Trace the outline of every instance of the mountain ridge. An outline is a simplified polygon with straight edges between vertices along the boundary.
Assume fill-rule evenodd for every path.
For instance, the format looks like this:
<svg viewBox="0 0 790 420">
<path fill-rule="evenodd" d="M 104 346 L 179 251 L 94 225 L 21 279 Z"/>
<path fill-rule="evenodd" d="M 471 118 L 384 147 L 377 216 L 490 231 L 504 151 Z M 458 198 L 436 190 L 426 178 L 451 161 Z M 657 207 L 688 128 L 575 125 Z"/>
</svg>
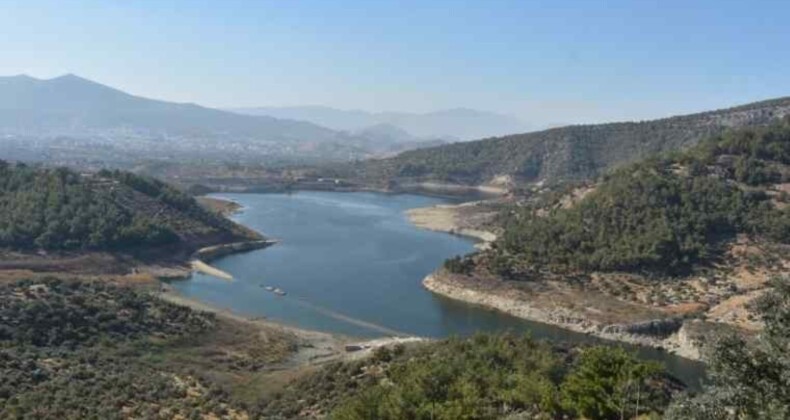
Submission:
<svg viewBox="0 0 790 420">
<path fill-rule="evenodd" d="M 234 108 L 229 111 L 253 115 L 267 115 L 280 118 L 290 118 L 309 121 L 338 130 L 356 131 L 380 124 L 390 124 L 406 131 L 416 137 L 450 140 L 468 140 L 524 131 L 529 127 L 514 116 L 460 107 L 421 113 L 399 112 L 371 112 L 360 110 L 347 110 L 318 105 L 304 106 Z"/>
<path fill-rule="evenodd" d="M 51 150 L 61 150 L 58 164 L 78 164 L 87 160 L 117 166 L 125 161 L 158 159 L 205 160 L 229 159 L 249 162 L 318 160 L 339 161 L 386 155 L 421 145 L 413 139 L 392 143 L 401 139 L 382 136 L 375 132 L 359 133 L 338 131 L 309 122 L 263 116 L 250 116 L 207 107 L 192 103 L 179 103 L 139 96 L 72 74 L 48 79 L 39 79 L 24 75 L 0 77 L 0 135 L 6 142 L 5 159 L 27 159 L 31 156 L 48 156 Z"/>
<path fill-rule="evenodd" d="M 304 130 L 277 136 L 280 140 L 299 135 L 312 135 L 332 138 L 337 134 L 333 131 L 310 123 L 285 120 L 268 117 L 247 117 L 190 103 L 178 103 L 137 96 L 103 84 L 71 74 L 68 74 L 50 79 L 38 79 L 23 75 L 0 79 L 0 89 L 5 89 L 0 96 L 0 111 L 26 111 L 33 112 L 32 118 L 66 110 L 73 111 L 56 117 L 63 119 L 73 118 L 77 111 L 104 111 L 105 115 L 95 116 L 83 121 L 88 127 L 95 126 L 103 128 L 126 124 L 138 124 L 147 128 L 177 133 L 194 133 L 196 128 L 208 129 L 203 134 L 210 134 L 225 130 L 230 132 L 263 137 L 273 137 L 273 129 Z M 168 125 L 153 114 L 157 112 L 170 113 L 169 118 L 177 120 Z M 192 119 L 192 129 L 179 120 Z M 197 115 L 183 115 L 187 111 Z"/>
<path fill-rule="evenodd" d="M 790 114 L 790 97 L 781 97 L 717 110 L 644 121 L 565 126 L 539 131 L 478 140 L 404 152 L 396 157 L 335 166 L 323 169 L 328 175 L 348 178 L 364 183 L 441 182 L 469 185 L 481 185 L 506 177 L 511 187 L 531 183 L 550 183 L 590 179 L 616 166 L 658 153 L 686 148 L 697 144 L 700 140 L 733 128 L 762 126 Z"/>
</svg>

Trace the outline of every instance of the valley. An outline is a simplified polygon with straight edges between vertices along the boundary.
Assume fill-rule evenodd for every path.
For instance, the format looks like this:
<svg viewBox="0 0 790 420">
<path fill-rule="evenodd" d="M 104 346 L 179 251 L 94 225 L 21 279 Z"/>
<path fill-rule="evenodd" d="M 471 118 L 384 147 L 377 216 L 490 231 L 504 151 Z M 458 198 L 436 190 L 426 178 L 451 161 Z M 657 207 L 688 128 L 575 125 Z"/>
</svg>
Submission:
<svg viewBox="0 0 790 420">
<path fill-rule="evenodd" d="M 595 345 L 597 341 L 539 324 L 531 324 L 451 302 L 437 302 L 418 281 L 444 258 L 473 250 L 471 241 L 437 233 L 424 233 L 409 226 L 405 210 L 437 203 L 437 199 L 415 196 L 390 196 L 361 193 L 298 193 L 294 195 L 231 195 L 232 201 L 204 198 L 199 200 L 217 211 L 236 212 L 234 218 L 255 228 L 271 226 L 267 231 L 283 241 L 270 248 L 250 253 L 228 255 L 213 262 L 219 268 L 234 274 L 232 282 L 195 273 L 187 280 L 169 280 L 163 284 L 156 279 L 164 274 L 147 270 L 144 265 L 132 265 L 114 275 L 104 270 L 107 264 L 83 261 L 78 270 L 65 267 L 56 272 L 29 267 L 3 271 L 4 283 L 13 288 L 28 288 L 27 298 L 44 303 L 56 296 L 64 285 L 84 288 L 89 300 L 99 287 L 99 295 L 130 292 L 142 299 L 169 302 L 215 318 L 210 327 L 172 336 L 154 331 L 150 338 L 131 336 L 127 344 L 89 344 L 73 353 L 63 353 L 59 344 L 35 344 L 41 355 L 34 356 L 33 363 L 50 363 L 41 360 L 56 351 L 66 365 L 84 352 L 96 352 L 110 358 L 122 358 L 129 370 L 122 375 L 137 375 L 155 371 L 165 375 L 158 387 L 166 387 L 168 397 L 127 399 L 127 414 L 169 415 L 194 411 L 241 418 L 258 415 L 323 415 L 346 400 L 327 396 L 309 403 L 284 404 L 281 398 L 293 398 L 290 388 L 309 386 L 315 374 L 350 364 L 379 364 L 385 348 L 410 355 L 427 351 L 414 336 L 433 337 L 431 351 L 441 351 L 444 336 L 453 330 L 465 336 L 476 331 L 529 331 L 537 337 L 550 338 L 571 347 Z M 322 232 L 316 216 L 321 213 L 337 224 L 341 213 L 327 212 L 330 208 L 353 213 L 344 216 L 349 223 L 367 219 L 371 225 L 358 226 L 361 236 L 376 231 L 373 225 L 402 236 L 407 229 L 423 250 L 381 241 L 374 247 L 408 250 L 411 255 L 393 256 L 376 263 L 391 267 L 391 258 L 398 260 L 399 271 L 411 266 L 406 261 L 417 255 L 424 261 L 416 272 L 406 271 L 401 278 L 387 279 L 386 295 L 376 292 L 383 284 L 364 285 L 385 272 L 373 266 L 368 276 L 361 269 L 356 249 L 370 261 L 379 261 L 368 254 L 371 242 L 359 243 L 353 235 L 347 237 L 348 246 L 338 246 L 336 227 L 325 238 L 339 253 L 335 261 L 313 231 Z M 691 385 L 699 381 L 700 366 L 643 349 L 632 349 L 648 360 L 659 359 Z M 16 395 L 9 410 L 26 410 L 30 400 L 42 401 L 37 395 L 57 383 L 59 375 L 71 375 L 68 370 L 47 368 L 47 380 Z M 285 215 L 298 227 L 301 220 L 310 219 L 313 223 L 295 235 L 281 230 Z M 283 209 L 279 219 L 259 219 L 258 209 L 267 213 L 277 209 L 277 200 L 293 204 Z M 51 400 L 40 407 L 41 412 L 80 413 Z M 288 291 L 287 297 L 267 296 L 260 284 L 274 283 Z M 95 412 L 113 409 L 97 400 L 83 405 L 81 409 Z M 108 381 L 104 388 L 122 397 L 125 382 Z M 323 274 L 306 275 L 300 287 L 298 267 L 317 269 Z M 301 195 L 306 201 L 302 211 L 314 212 L 311 218 L 294 211 Z M 375 306 L 356 314 L 353 306 L 365 302 Z M 115 331 L 125 318 L 100 327 Z M 397 309 L 404 298 L 412 303 L 408 312 Z M 417 303 L 426 307 L 428 318 L 421 318 Z M 312 264 L 309 249 L 314 247 L 318 265 Z M 106 362 L 102 360 L 95 368 L 101 377 Z M 396 293 L 410 279 L 407 294 Z M 162 269 L 176 268 L 183 264 L 167 265 L 160 261 Z M 381 205 L 388 201 L 396 205 L 388 211 Z M 347 346 L 362 346 L 363 351 L 348 351 Z M 2 299 L 12 298 L 20 293 L 2 294 Z M 307 331 L 301 327 L 332 332 L 328 333 Z M 247 260 L 248 268 L 233 262 Z M 434 327 L 425 322 L 437 316 Z M 346 255 L 357 263 L 349 267 Z M 341 306 L 331 308 L 332 298 Z M 443 242 L 451 249 L 436 248 Z M 351 272 L 338 271 L 344 265 Z M 240 288 L 241 295 L 229 292 Z M 84 303 L 74 300 L 77 309 Z M 299 259 L 297 267 L 288 263 Z M 414 318 L 404 322 L 403 316 Z"/>
<path fill-rule="evenodd" d="M 383 337 L 401 337 L 383 344 L 388 348 L 398 341 L 508 330 L 581 346 L 621 341 L 642 358 L 661 361 L 672 374 L 698 390 L 703 367 L 686 359 L 707 360 L 717 339 L 732 333 L 754 338 L 763 326 L 752 304 L 770 291 L 768 279 L 786 274 L 786 127 L 747 119 L 757 125 L 695 141 L 699 145 L 632 164 L 627 158 L 603 175 L 566 182 L 530 182 L 505 174 L 483 187 L 428 177 L 379 183 L 360 178 L 325 178 L 318 175 L 337 169 L 334 165 L 270 167 L 265 166 L 164 164 L 148 165 L 143 171 L 175 182 L 177 189 L 152 178 L 119 171 L 83 172 L 6 164 L 6 247 L 1 265 L 10 278 L 47 274 L 92 279 L 127 275 L 152 285 L 165 278 L 159 298 L 240 320 L 265 317 L 267 328 L 279 325 L 306 341 L 298 362 L 271 377 L 276 383 L 316 357 L 326 363 L 349 358 L 342 344 Z M 77 195 L 103 203 L 120 223 L 88 236 L 92 242 L 69 242 L 77 226 L 87 232 L 100 226 L 77 219 L 59 220 L 46 211 L 43 224 L 22 224 L 30 205 L 62 209 L 81 205 Z M 44 206 L 44 197 L 65 197 Z M 577 222 L 604 230 L 577 229 Z M 192 198 L 180 191 L 198 194 L 221 192 Z M 656 211 L 666 223 L 656 225 Z"/>
<path fill-rule="evenodd" d="M 636 363 L 658 359 L 669 373 L 697 391 L 704 371 L 700 364 L 664 352 L 704 361 L 715 348 L 699 345 L 736 330 L 749 337 L 761 326 L 749 303 L 769 291 L 764 282 L 768 276 L 748 253 L 754 248 L 745 237 L 733 242 L 732 252 L 752 259 L 749 279 L 761 279 L 731 290 L 728 277 L 708 283 L 705 294 L 726 297 L 719 306 L 699 304 L 700 296 L 679 285 L 699 280 L 656 280 L 625 273 L 562 274 L 528 282 L 484 273 L 487 258 L 499 252 L 515 231 L 512 224 L 522 213 L 553 218 L 555 213 L 572 210 L 606 190 L 596 183 L 568 189 L 533 187 L 531 191 L 460 203 L 422 196 L 363 192 L 311 191 L 259 194 L 222 193 L 193 199 L 151 179 L 121 172 L 103 172 L 93 175 L 11 166 L 6 169 L 21 179 L 53 179 L 40 193 L 82 187 L 93 200 L 107 195 L 107 203 L 129 205 L 127 197 L 142 194 L 134 207 L 123 207 L 130 220 L 148 215 L 148 225 L 173 232 L 172 242 L 115 251 L 83 249 L 51 249 L 41 254 L 20 249 L 5 251 L 3 281 L 11 287 L 41 287 L 66 281 L 81 284 L 117 284 L 148 297 L 215 316 L 215 327 L 169 338 L 155 332 L 152 338 L 130 337 L 130 349 L 89 345 L 84 351 L 122 358 L 135 373 L 156 371 L 168 378 L 158 386 L 170 389 L 167 399 L 128 400 L 128 412 L 166 415 L 196 411 L 227 417 L 281 416 L 285 418 L 316 417 L 357 409 L 348 387 L 365 386 L 373 391 L 379 378 L 396 374 L 393 366 L 483 338 L 445 339 L 447 335 L 501 331 L 492 340 L 505 340 L 502 331 L 523 332 L 558 344 L 548 354 L 574 354 L 574 359 L 614 340 L 638 345 L 626 349 Z M 669 380 L 654 391 L 656 411 L 665 409 L 669 397 L 684 387 Z M 16 396 L 11 407 L 21 410 L 51 383 L 46 381 Z M 212 263 L 206 274 L 190 273 L 187 263 L 194 258 Z M 332 375 L 333 389 L 329 395 L 313 388 L 323 375 Z M 567 391 L 571 385 L 559 383 L 544 398 Z M 60 351 L 67 361 L 83 353 L 64 353 L 47 344 L 44 352 Z M 561 404 L 548 409 L 566 412 L 584 409 Z M 266 291 L 264 284 L 284 289 L 283 297 Z M 36 300 L 49 299 L 48 294 L 25 292 Z M 104 409 L 98 402 L 85 406 L 94 413 Z M 346 369 L 365 369 L 365 376 L 350 375 Z M 664 293 L 666 301 L 639 300 Z M 46 409 L 65 410 L 55 401 L 45 404 Z M 6 190 L 22 193 L 18 183 L 9 183 Z M 298 395 L 312 391 L 318 397 L 304 400 Z M 776 171 L 782 177 L 782 166 L 761 165 Z M 33 239 L 48 229 L 28 231 Z M 779 149 L 767 147 L 775 161 Z M 752 182 L 758 187 L 774 175 Z M 231 217 L 235 222 L 214 219 L 220 215 Z M 629 294 L 619 291 L 622 284 L 629 284 Z M 108 390 L 124 384 L 108 382 Z M 6 201 L 19 206 L 25 200 Z M 516 404 L 522 412 L 530 406 Z"/>
<path fill-rule="evenodd" d="M 790 55 L 790 2 L 504 1 L 302 1 L 156 2 L 23 0 L 2 3 L 0 73 L 0 420 L 790 420 Z"/>
</svg>

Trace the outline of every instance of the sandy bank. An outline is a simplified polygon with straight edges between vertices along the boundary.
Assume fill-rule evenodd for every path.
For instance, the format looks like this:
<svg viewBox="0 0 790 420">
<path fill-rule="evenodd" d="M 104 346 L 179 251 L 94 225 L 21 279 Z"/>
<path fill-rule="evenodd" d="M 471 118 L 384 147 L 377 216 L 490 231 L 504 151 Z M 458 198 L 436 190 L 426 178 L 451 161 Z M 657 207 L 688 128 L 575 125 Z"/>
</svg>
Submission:
<svg viewBox="0 0 790 420">
<path fill-rule="evenodd" d="M 238 242 L 218 245 L 203 248 L 197 251 L 190 262 L 190 265 L 193 270 L 225 280 L 233 280 L 232 275 L 224 271 L 210 265 L 206 262 L 231 254 L 250 251 L 267 247 L 276 243 L 276 240 L 265 239 L 267 240 L 259 240 Z"/>
<path fill-rule="evenodd" d="M 277 243 L 277 241 L 272 239 L 264 239 L 260 240 L 245 241 L 223 244 L 202 248 L 195 252 L 194 258 L 206 262 L 232 254 L 265 248 Z"/>
<path fill-rule="evenodd" d="M 432 193 L 442 193 L 456 195 L 462 195 L 467 194 L 480 193 L 492 196 L 503 195 L 507 194 L 509 190 L 505 187 L 496 185 L 469 185 L 455 184 L 436 182 L 418 182 L 416 183 L 402 183 L 398 185 L 398 190 L 413 191 L 422 191 Z"/>
<path fill-rule="evenodd" d="M 190 264 L 193 270 L 199 272 L 218 278 L 226 280 L 233 280 L 232 275 L 226 272 L 212 266 L 200 260 L 191 260 Z"/>
<path fill-rule="evenodd" d="M 406 211 L 406 214 L 411 223 L 420 228 L 430 230 L 449 233 L 473 238 L 481 242 L 480 248 L 485 248 L 492 242 L 496 240 L 497 236 L 493 232 L 473 227 L 468 221 L 469 216 L 465 213 L 474 212 L 473 206 L 478 204 L 475 202 L 456 205 L 437 205 L 430 207 L 411 209 Z"/>
</svg>

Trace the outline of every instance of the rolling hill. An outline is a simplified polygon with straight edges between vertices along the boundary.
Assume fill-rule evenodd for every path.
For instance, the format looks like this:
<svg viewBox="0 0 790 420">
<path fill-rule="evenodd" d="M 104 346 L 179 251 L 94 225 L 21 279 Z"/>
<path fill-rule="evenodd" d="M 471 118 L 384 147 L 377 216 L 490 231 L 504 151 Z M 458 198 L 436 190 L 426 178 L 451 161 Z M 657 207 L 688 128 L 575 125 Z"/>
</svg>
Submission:
<svg viewBox="0 0 790 420">
<path fill-rule="evenodd" d="M 386 184 L 420 181 L 434 181 L 468 185 L 478 185 L 498 181 L 511 186 L 538 182 L 553 183 L 568 180 L 591 179 L 613 167 L 661 152 L 682 149 L 696 144 L 702 139 L 732 128 L 764 125 L 790 113 L 790 98 L 786 97 L 720 110 L 648 121 L 569 126 L 535 132 L 447 145 L 404 152 L 396 157 L 335 166 L 324 170 L 325 175 L 357 180 L 364 183 Z"/>
<path fill-rule="evenodd" d="M 658 155 L 618 169 L 604 176 L 574 203 L 567 199 L 561 204 L 538 209 L 525 206 L 510 213 L 501 238 L 496 245 L 492 262 L 505 273 L 536 273 L 545 270 L 564 273 L 583 271 L 650 273 L 664 275 L 685 274 L 695 267 L 715 262 L 738 237 L 766 243 L 790 244 L 790 209 L 788 205 L 790 185 L 790 119 L 783 123 L 764 128 L 735 130 L 706 140 L 688 151 Z M 734 260 L 731 256 L 719 265 Z"/>
<path fill-rule="evenodd" d="M 522 200 L 504 200 L 499 216 L 491 226 L 499 235 L 487 248 L 471 255 L 452 258 L 422 283 L 429 289 L 448 297 L 493 308 L 520 317 L 602 337 L 661 347 L 688 357 L 705 359 L 718 336 L 735 333 L 752 334 L 764 328 L 756 311 L 760 297 L 779 284 L 786 284 L 790 258 L 790 117 L 765 127 L 740 128 L 707 138 L 687 150 L 658 154 L 611 171 L 591 182 L 553 187 L 532 187 Z"/>
<path fill-rule="evenodd" d="M 125 251 L 161 245 L 176 245 L 189 251 L 202 246 L 260 238 L 257 234 L 199 206 L 193 198 L 157 180 L 118 171 L 102 171 L 96 174 L 79 174 L 64 168 L 46 169 L 0 161 L 0 248 L 19 250 L 82 251 Z"/>
</svg>

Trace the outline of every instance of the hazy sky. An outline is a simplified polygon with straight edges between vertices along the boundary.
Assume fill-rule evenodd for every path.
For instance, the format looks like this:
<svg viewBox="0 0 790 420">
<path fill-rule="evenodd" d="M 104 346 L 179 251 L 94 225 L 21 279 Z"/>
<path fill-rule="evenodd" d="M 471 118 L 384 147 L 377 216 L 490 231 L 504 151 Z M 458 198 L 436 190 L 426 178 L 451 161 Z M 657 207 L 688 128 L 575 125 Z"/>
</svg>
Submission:
<svg viewBox="0 0 790 420">
<path fill-rule="evenodd" d="M 425 111 L 453 107 L 468 107 L 510 113 L 537 124 L 650 118 L 790 95 L 790 1 L 604 1 L 581 0 L 571 1 L 332 1 L 328 0 L 222 1 L 72 1 L 0 0 L 0 75 L 26 74 L 46 78 L 70 72 L 143 96 L 222 107 L 236 106 L 316 104 L 371 110 Z"/>
</svg>

